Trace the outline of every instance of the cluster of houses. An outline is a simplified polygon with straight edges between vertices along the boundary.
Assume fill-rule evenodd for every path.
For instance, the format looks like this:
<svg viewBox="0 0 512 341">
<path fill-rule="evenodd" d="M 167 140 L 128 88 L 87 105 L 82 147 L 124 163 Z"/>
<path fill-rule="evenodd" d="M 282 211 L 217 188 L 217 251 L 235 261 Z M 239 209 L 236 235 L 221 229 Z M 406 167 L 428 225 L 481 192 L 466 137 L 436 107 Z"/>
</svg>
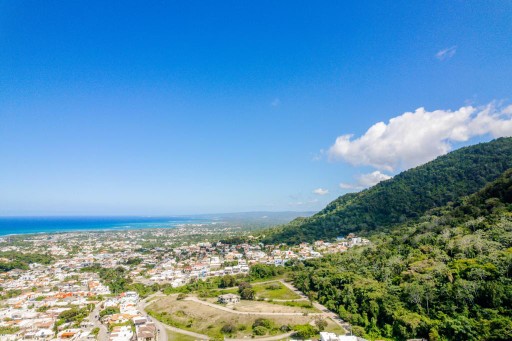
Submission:
<svg viewBox="0 0 512 341">
<path fill-rule="evenodd" d="M 326 332 L 320 332 L 320 341 L 360 341 L 364 339 L 362 339 L 352 335 L 338 335 L 334 333 Z"/>
<path fill-rule="evenodd" d="M 101 319 L 102 324 L 106 326 L 111 326 L 112 331 L 109 336 L 109 341 L 152 341 L 156 340 L 159 331 L 155 324 L 146 316 L 141 312 L 137 306 L 139 300 L 139 296 L 136 292 L 130 291 L 122 293 L 118 296 L 110 298 L 104 301 L 102 306 L 104 309 L 111 308 L 118 308 L 119 312 L 105 315 Z"/>
<path fill-rule="evenodd" d="M 148 248 L 146 244 L 162 237 L 163 231 L 152 232 L 127 231 L 123 234 L 107 234 L 79 233 L 35 236 L 18 245 L 11 244 L 7 241 L 0 242 L 0 252 L 31 253 L 35 252 L 51 254 L 56 260 L 49 265 L 31 264 L 28 270 L 15 269 L 7 272 L 0 273 L 1 300 L 0 305 L 0 340 L 87 340 L 96 338 L 99 331 L 110 326 L 108 336 L 111 341 L 137 340 L 152 341 L 157 333 L 157 329 L 137 308 L 138 294 L 131 292 L 115 296 L 96 273 L 83 271 L 86 267 L 97 266 L 104 268 L 123 267 L 133 281 L 149 285 L 156 283 L 169 283 L 175 287 L 187 284 L 192 280 L 227 275 L 247 274 L 253 264 L 284 266 L 288 261 L 320 257 L 325 253 L 342 252 L 353 246 L 369 244 L 368 240 L 351 235 L 332 243 L 318 241 L 311 244 L 303 243 L 295 247 L 283 245 L 264 245 L 260 243 L 231 244 L 203 242 L 172 247 L 161 246 Z M 74 307 L 87 307 L 91 305 L 97 307 L 78 325 L 65 323 L 57 326 L 56 321 L 61 313 Z M 99 309 L 105 309 L 113 306 L 120 312 L 96 318 Z M 237 295 L 225 296 L 218 299 L 227 304 L 234 304 L 240 299 Z M 8 259 L 0 259 L 0 262 L 8 262 Z"/>
<path fill-rule="evenodd" d="M 16 299 L 16 304 L 11 306 L 13 299 L 8 300 L 7 307 L 0 309 L 0 330 L 10 330 L 9 333 L 0 334 L 0 340 L 4 341 L 19 340 L 95 340 L 102 331 L 105 336 L 104 340 L 115 341 L 156 341 L 158 330 L 154 323 L 137 308 L 139 297 L 136 292 L 127 292 L 117 296 L 107 298 L 101 301 L 88 299 L 96 296 L 86 295 L 86 300 L 78 293 L 48 292 L 43 294 L 33 293 L 20 294 Z M 57 325 L 56 322 L 60 314 L 69 310 L 73 307 L 84 308 L 93 305 L 97 309 L 91 309 L 88 316 L 77 325 L 73 322 Z M 99 317 L 98 312 L 113 306 L 118 312 Z"/>
</svg>

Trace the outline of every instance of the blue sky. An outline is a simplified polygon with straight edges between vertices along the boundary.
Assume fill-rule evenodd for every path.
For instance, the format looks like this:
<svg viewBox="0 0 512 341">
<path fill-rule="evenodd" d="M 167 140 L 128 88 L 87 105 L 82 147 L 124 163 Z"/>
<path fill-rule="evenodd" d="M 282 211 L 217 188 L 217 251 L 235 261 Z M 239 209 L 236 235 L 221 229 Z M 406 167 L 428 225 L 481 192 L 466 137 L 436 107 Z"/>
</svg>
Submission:
<svg viewBox="0 0 512 341">
<path fill-rule="evenodd" d="M 143 1 L 139 2 L 79 1 L 12 1 L 0 1 L 0 215 L 105 214 L 156 215 L 265 210 L 317 210 L 344 192 L 361 189 L 460 146 L 511 134 L 512 24 L 512 1 L 397 1 L 377 2 L 227 1 Z"/>
</svg>

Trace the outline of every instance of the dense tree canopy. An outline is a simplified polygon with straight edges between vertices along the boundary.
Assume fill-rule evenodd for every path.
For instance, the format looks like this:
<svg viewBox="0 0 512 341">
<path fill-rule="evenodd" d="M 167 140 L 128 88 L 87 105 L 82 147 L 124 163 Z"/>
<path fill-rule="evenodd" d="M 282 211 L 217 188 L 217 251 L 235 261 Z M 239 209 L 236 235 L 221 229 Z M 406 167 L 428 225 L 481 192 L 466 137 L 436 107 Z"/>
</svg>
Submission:
<svg viewBox="0 0 512 341">
<path fill-rule="evenodd" d="M 53 261 L 53 257 L 47 254 L 35 253 L 22 253 L 11 251 L 5 252 L 0 252 L 0 268 L 0 272 L 6 272 L 15 269 L 27 270 L 29 268 L 29 264 L 37 263 L 42 264 L 49 264 Z"/>
<path fill-rule="evenodd" d="M 495 180 L 506 170 L 512 167 L 512 138 L 501 138 L 488 143 L 484 143 L 460 149 L 436 159 L 426 164 L 404 172 L 387 181 L 382 182 L 362 192 L 346 194 L 333 201 L 324 209 L 312 217 L 297 219 L 288 224 L 275 229 L 265 231 L 264 241 L 272 243 L 285 242 L 291 244 L 322 239 L 330 239 L 356 231 L 370 231 L 382 227 L 388 228 L 412 219 L 417 219 L 430 209 L 442 206 L 476 192 L 489 182 Z"/>
<path fill-rule="evenodd" d="M 370 339 L 385 338 L 402 340 L 415 337 L 423 337 L 432 340 L 512 340 L 512 169 L 494 182 L 475 194 L 444 207 L 433 210 L 415 222 L 406 223 L 387 232 L 377 232 L 371 237 L 374 243 L 370 246 L 351 249 L 347 252 L 309 261 L 298 265 L 294 281 L 303 292 L 311 292 L 321 302 L 355 326 L 354 331 Z"/>
</svg>

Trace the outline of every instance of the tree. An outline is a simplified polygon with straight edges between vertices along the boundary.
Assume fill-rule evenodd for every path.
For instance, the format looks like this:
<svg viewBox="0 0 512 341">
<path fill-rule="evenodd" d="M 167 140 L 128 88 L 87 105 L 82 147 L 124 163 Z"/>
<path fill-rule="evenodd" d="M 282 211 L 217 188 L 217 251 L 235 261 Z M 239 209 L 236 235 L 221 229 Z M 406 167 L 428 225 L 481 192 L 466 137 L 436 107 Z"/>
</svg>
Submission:
<svg viewBox="0 0 512 341">
<path fill-rule="evenodd" d="M 242 299 L 247 300 L 251 300 L 255 299 L 255 292 L 253 289 L 251 284 L 247 282 L 241 282 L 238 287 L 238 291 Z"/>
<path fill-rule="evenodd" d="M 235 286 L 236 284 L 236 280 L 233 276 L 229 275 L 226 275 L 221 277 L 219 286 L 222 288 L 226 288 Z"/>
<path fill-rule="evenodd" d="M 250 283 L 246 282 L 241 282 L 240 284 L 239 282 L 238 288 L 238 292 L 241 294 L 242 291 L 248 288 L 252 288 L 252 285 Z"/>
<path fill-rule="evenodd" d="M 450 340 L 512 340 L 512 318 L 508 308 L 512 300 L 512 168 L 476 193 L 445 206 L 437 208 L 415 221 L 408 221 L 391 229 L 374 232 L 370 235 L 372 245 L 350 249 L 342 254 L 326 255 L 319 259 L 306 260 L 292 268 L 294 284 L 312 300 L 316 299 L 352 325 L 354 334 L 371 339 L 399 339 L 418 338 Z"/>
<path fill-rule="evenodd" d="M 255 298 L 255 291 L 251 288 L 244 288 L 240 294 L 241 298 L 245 300 L 254 300 Z"/>
<path fill-rule="evenodd" d="M 111 315 L 116 314 L 120 312 L 120 309 L 117 307 L 108 307 L 101 311 L 100 311 L 99 315 L 101 318 L 107 315 Z"/>
</svg>

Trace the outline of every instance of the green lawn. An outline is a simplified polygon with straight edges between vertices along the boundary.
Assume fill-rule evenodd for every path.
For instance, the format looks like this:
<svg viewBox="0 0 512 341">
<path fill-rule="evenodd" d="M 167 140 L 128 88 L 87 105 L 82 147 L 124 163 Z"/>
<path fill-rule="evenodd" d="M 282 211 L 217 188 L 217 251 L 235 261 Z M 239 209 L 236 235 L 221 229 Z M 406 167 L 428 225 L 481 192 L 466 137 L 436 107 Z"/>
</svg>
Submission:
<svg viewBox="0 0 512 341">
<path fill-rule="evenodd" d="M 274 282 L 267 283 L 261 284 L 253 284 L 253 288 L 255 291 L 258 298 L 272 299 L 287 300 L 291 300 L 298 299 L 301 297 L 286 287 L 278 281 Z"/>
</svg>

